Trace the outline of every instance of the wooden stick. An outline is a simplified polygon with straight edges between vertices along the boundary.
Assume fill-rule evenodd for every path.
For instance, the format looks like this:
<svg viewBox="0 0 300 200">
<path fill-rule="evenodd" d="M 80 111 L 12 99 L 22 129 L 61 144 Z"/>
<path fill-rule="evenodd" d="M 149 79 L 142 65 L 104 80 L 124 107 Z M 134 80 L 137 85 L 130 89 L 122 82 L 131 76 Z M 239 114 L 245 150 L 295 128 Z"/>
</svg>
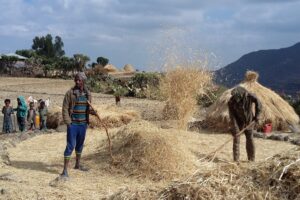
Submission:
<svg viewBox="0 0 300 200">
<path fill-rule="evenodd" d="M 87 102 L 92 109 L 95 113 L 95 114 L 98 119 L 100 123 L 104 128 L 106 132 L 108 140 L 109 146 L 110 155 L 112 159 L 113 162 L 114 160 L 112 153 L 112 149 L 111 140 L 109 135 L 108 130 L 105 124 L 104 124 L 96 110 L 94 108 L 88 100 Z"/>
<path fill-rule="evenodd" d="M 208 154 L 203 158 L 199 160 L 202 160 L 206 158 L 210 155 L 213 155 L 213 157 L 211 161 L 213 161 L 218 151 L 219 151 L 228 143 L 232 140 L 231 138 L 228 140 L 214 151 Z M 244 128 L 237 134 L 234 136 L 232 137 L 237 137 L 241 135 L 241 133 L 242 135 L 244 131 L 250 127 L 256 122 L 252 121 L 251 123 Z"/>
</svg>

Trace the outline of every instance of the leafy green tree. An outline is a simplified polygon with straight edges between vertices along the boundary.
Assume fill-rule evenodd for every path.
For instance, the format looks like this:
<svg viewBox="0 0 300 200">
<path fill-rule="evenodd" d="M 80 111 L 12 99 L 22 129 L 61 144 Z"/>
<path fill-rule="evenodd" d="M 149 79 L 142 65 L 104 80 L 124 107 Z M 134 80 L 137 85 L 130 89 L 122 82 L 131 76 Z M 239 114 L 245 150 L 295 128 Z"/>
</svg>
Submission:
<svg viewBox="0 0 300 200">
<path fill-rule="evenodd" d="M 91 59 L 87 56 L 82 54 L 74 54 L 73 57 L 74 57 L 74 61 L 75 69 L 78 71 L 83 71 L 85 67 L 86 63 Z"/>
<path fill-rule="evenodd" d="M 75 69 L 75 63 L 74 58 L 71 58 L 63 56 L 64 57 L 61 57 L 57 63 L 57 69 L 63 70 L 62 71 L 63 75 L 66 76 L 67 74 L 67 72 L 74 71 Z"/>
<path fill-rule="evenodd" d="M 49 64 L 45 64 L 44 66 L 43 64 L 43 68 L 44 76 L 47 77 L 48 77 L 48 73 L 53 70 L 54 70 L 54 65 Z"/>
<path fill-rule="evenodd" d="M 108 59 L 104 57 L 98 57 L 97 59 L 97 63 L 103 66 L 103 67 L 107 65 L 109 63 L 109 59 Z"/>
<path fill-rule="evenodd" d="M 54 48 L 55 52 L 55 56 L 57 57 L 61 57 L 65 55 L 65 51 L 63 50 L 64 44 L 61 38 L 62 37 L 56 36 L 55 39 Z"/>
<path fill-rule="evenodd" d="M 40 37 L 36 36 L 33 40 L 32 49 L 35 50 L 35 51 L 38 55 L 47 57 L 48 58 L 60 57 L 64 55 L 65 53 L 63 49 L 64 44 L 61 38 L 58 36 L 55 37 L 55 42 L 53 43 L 51 34 L 46 34 L 48 35 Z"/>
</svg>

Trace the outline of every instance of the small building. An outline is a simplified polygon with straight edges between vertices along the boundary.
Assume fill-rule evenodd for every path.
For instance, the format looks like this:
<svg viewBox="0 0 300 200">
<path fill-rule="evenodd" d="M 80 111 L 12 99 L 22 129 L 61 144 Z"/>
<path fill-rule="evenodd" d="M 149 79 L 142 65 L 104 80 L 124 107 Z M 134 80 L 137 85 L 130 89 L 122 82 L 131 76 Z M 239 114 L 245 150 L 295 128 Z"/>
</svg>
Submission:
<svg viewBox="0 0 300 200">
<path fill-rule="evenodd" d="M 25 61 L 29 58 L 13 53 L 10 53 L 6 54 L 0 54 L 0 60 L 1 60 L 3 56 L 11 57 L 15 57 L 17 58 L 17 62 L 16 63 L 15 62 L 13 66 L 17 68 L 24 67 L 25 67 Z"/>
</svg>

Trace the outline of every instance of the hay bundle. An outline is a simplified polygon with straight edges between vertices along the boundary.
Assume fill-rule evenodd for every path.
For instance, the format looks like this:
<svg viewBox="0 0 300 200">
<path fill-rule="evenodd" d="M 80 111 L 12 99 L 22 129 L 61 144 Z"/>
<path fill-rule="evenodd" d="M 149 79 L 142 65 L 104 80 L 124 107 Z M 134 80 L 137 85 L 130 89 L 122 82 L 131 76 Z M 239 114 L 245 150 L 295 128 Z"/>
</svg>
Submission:
<svg viewBox="0 0 300 200">
<path fill-rule="evenodd" d="M 175 68 L 167 70 L 166 74 L 162 78 L 160 86 L 163 95 L 167 99 L 167 103 L 163 115 L 168 119 L 179 119 L 179 128 L 185 128 L 189 119 L 195 110 L 197 102 L 196 97 L 197 95 L 206 93 L 206 88 L 211 84 L 212 74 L 206 70 L 201 68 L 185 66 L 187 67 L 184 67 L 179 66 Z"/>
<path fill-rule="evenodd" d="M 193 167 L 191 160 L 192 153 L 188 149 L 183 147 L 178 139 L 177 135 L 172 132 L 157 128 L 156 126 L 145 121 L 136 121 L 126 126 L 115 134 L 112 138 L 113 152 L 115 159 L 119 161 L 116 167 L 124 171 L 128 174 L 148 178 L 155 180 L 167 179 L 177 177 L 186 173 Z"/>
<path fill-rule="evenodd" d="M 115 66 L 111 64 L 107 64 L 104 68 L 108 73 L 118 72 L 119 71 Z"/>
<path fill-rule="evenodd" d="M 47 114 L 47 123 L 46 121 L 47 128 L 51 129 L 55 129 L 60 125 L 64 124 L 62 116 L 62 108 L 58 106 L 57 106 L 55 107 L 54 107 L 50 109 L 49 110 Z"/>
<path fill-rule="evenodd" d="M 259 128 L 261 129 L 263 125 L 267 122 L 271 122 L 272 124 L 273 130 L 287 130 L 290 125 L 299 123 L 299 118 L 292 107 L 284 100 L 277 94 L 273 91 L 261 85 L 257 81 L 258 75 L 256 72 L 248 71 L 245 77 L 245 81 L 238 85 L 243 87 L 250 92 L 256 95 L 261 102 L 262 106 L 262 111 L 260 117 L 260 124 Z M 224 92 L 222 96 L 210 107 L 208 111 L 208 115 L 205 121 L 207 127 L 215 130 L 224 132 L 229 131 L 230 123 L 228 109 L 227 104 L 231 96 L 232 88 Z"/>
<path fill-rule="evenodd" d="M 107 128 L 119 127 L 125 125 L 129 123 L 133 120 L 140 118 L 139 114 L 136 111 L 132 110 L 125 110 L 119 107 L 115 106 L 107 106 L 109 107 L 101 106 L 95 106 L 95 108 L 100 116 L 102 121 Z M 96 116 L 90 115 L 90 124 L 89 124 L 91 128 L 103 128 L 102 124 L 99 123 L 99 121 Z"/>
<path fill-rule="evenodd" d="M 134 72 L 135 71 L 134 67 L 130 64 L 126 64 L 123 69 L 124 69 L 125 72 Z"/>
<path fill-rule="evenodd" d="M 261 163 L 249 165 L 250 164 L 244 165 L 225 164 L 221 165 L 216 169 L 206 172 L 199 172 L 193 176 L 187 181 L 180 181 L 172 184 L 160 193 L 160 199 L 299 199 L 300 197 L 300 148 L 292 150 L 280 155 L 276 155 L 273 157 L 263 161 Z"/>
</svg>

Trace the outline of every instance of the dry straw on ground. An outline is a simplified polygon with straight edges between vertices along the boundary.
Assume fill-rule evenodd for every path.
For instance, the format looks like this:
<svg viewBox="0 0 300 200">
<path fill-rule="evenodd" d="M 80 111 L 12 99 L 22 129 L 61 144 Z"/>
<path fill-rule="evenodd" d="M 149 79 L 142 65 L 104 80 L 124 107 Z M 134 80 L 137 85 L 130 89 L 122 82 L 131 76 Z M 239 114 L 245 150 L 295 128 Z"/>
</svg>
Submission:
<svg viewBox="0 0 300 200">
<path fill-rule="evenodd" d="M 117 164 L 114 165 L 117 169 L 122 170 L 124 174 L 133 175 L 139 177 L 148 178 L 152 180 L 164 180 L 182 176 L 185 175 L 194 168 L 194 161 L 195 159 L 189 150 L 181 144 L 177 136 L 172 131 L 161 129 L 148 122 L 142 120 L 140 121 L 132 122 L 120 130 L 112 136 L 113 154 Z"/>
<path fill-rule="evenodd" d="M 141 118 L 138 112 L 133 110 L 128 110 L 115 106 L 94 106 L 97 111 L 102 121 L 107 128 L 119 127 L 125 125 L 129 123 L 133 120 Z M 91 128 L 103 128 L 103 125 L 99 123 L 99 121 L 96 116 L 90 115 L 90 124 L 89 124 Z"/>
<path fill-rule="evenodd" d="M 163 95 L 167 98 L 166 106 L 164 110 L 164 115 L 166 119 L 179 119 L 179 128 L 186 128 L 188 120 L 191 116 L 195 110 L 196 106 L 196 96 L 198 95 L 205 94 L 207 88 L 211 83 L 212 78 L 212 74 L 203 68 L 196 67 L 192 66 L 177 66 L 179 67 L 169 69 L 166 71 L 165 76 L 162 77 L 161 82 L 160 88 Z"/>
<path fill-rule="evenodd" d="M 257 73 L 252 71 L 248 71 L 245 76 L 245 81 L 238 85 L 243 87 L 250 92 L 256 95 L 261 102 L 262 106 L 262 111 L 260 117 L 260 126 L 257 128 L 261 128 L 267 121 L 272 123 L 273 130 L 288 130 L 289 125 L 298 124 L 299 122 L 299 118 L 292 107 L 283 99 L 277 94 L 273 91 L 263 86 L 257 82 L 258 77 Z M 232 88 L 224 92 L 220 98 L 212 105 L 208 111 L 208 115 L 205 121 L 205 126 L 215 130 L 225 132 L 229 130 L 230 124 L 228 109 L 227 103 L 231 96 Z"/>
<path fill-rule="evenodd" d="M 300 199 L 300 165 L 299 161 L 300 155 L 300 149 L 296 148 L 282 154 L 278 154 L 257 164 L 248 164 L 244 165 L 226 164 L 220 165 L 218 168 L 207 173 L 199 172 L 188 179 L 184 181 L 174 183 L 161 192 L 160 199 L 254 199 L 267 199 L 271 200 L 282 199 Z M 286 171 L 284 170 L 286 166 L 290 166 Z"/>
</svg>

